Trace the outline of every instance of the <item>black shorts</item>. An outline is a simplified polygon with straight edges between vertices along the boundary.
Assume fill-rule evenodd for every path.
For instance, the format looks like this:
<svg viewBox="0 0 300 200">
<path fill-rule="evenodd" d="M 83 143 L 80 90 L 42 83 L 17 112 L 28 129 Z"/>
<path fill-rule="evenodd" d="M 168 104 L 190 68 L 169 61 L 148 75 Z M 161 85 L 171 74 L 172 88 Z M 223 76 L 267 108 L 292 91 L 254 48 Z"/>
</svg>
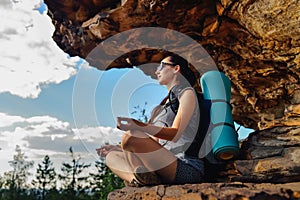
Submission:
<svg viewBox="0 0 300 200">
<path fill-rule="evenodd" d="M 180 159 L 177 159 L 177 166 L 175 180 L 174 178 L 173 184 L 180 184 L 195 183 L 199 183 L 203 182 L 204 178 L 204 173 L 203 175 L 204 168 L 204 164 L 203 167 L 203 171 L 198 170 L 192 166 L 186 163 Z"/>
</svg>

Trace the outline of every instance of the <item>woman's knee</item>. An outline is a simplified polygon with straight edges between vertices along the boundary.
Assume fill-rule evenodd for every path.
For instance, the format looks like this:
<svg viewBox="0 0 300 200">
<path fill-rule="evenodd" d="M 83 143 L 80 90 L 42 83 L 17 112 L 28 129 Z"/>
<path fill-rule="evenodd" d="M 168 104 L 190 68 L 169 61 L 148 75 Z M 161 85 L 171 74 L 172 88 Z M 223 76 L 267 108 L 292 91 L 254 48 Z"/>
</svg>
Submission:
<svg viewBox="0 0 300 200">
<path fill-rule="evenodd" d="M 127 151 L 134 150 L 134 146 L 135 147 L 138 145 L 142 138 L 150 138 L 145 133 L 138 131 L 128 131 L 124 133 L 122 138 L 121 147 L 124 150 L 129 150 Z"/>
<path fill-rule="evenodd" d="M 112 151 L 108 153 L 105 159 L 106 161 L 105 160 L 106 165 L 110 168 L 114 168 L 116 164 L 116 162 L 117 164 L 120 158 L 119 157 L 119 152 L 115 151 Z"/>
</svg>

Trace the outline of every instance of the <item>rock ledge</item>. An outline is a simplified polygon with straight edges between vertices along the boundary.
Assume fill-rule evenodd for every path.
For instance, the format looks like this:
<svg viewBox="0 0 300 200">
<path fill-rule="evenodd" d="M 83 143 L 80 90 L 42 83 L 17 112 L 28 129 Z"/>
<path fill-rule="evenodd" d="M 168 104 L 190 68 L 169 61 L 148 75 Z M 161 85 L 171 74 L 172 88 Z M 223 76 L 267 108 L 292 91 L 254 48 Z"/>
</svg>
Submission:
<svg viewBox="0 0 300 200">
<path fill-rule="evenodd" d="M 223 199 L 232 200 L 245 200 L 249 199 L 254 200 L 264 200 L 269 199 L 271 200 L 300 199 L 300 182 L 289 183 L 283 184 L 273 184 L 265 183 L 259 184 L 249 183 L 234 182 L 230 183 L 208 183 L 196 184 L 176 185 L 170 186 L 162 185 L 151 187 L 140 187 L 142 188 L 127 187 L 110 193 L 107 200 L 116 200 L 120 199 L 125 200 L 135 200 L 139 199 L 148 200 L 173 200 L 177 199 L 196 200 L 208 199 L 211 200 Z"/>
</svg>

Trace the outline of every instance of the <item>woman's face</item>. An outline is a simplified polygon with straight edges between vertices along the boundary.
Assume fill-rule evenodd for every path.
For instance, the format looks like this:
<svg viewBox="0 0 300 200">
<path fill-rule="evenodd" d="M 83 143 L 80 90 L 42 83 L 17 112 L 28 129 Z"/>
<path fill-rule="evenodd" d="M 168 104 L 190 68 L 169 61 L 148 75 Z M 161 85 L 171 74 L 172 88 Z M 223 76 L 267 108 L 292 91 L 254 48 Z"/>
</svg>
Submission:
<svg viewBox="0 0 300 200">
<path fill-rule="evenodd" d="M 167 57 L 163 59 L 160 64 L 157 68 L 156 72 L 154 73 L 157 75 L 157 79 L 160 84 L 162 85 L 166 85 L 173 80 L 175 74 L 174 73 L 174 66 L 176 66 L 176 64 L 171 62 L 171 58 L 169 57 Z"/>
</svg>

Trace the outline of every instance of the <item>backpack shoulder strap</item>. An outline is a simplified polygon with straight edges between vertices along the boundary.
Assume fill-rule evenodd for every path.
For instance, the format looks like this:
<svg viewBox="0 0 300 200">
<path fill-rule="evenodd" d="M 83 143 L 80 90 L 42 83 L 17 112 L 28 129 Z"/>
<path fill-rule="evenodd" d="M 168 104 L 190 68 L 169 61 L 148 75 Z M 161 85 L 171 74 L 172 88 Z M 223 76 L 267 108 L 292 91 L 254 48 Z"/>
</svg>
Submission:
<svg viewBox="0 0 300 200">
<path fill-rule="evenodd" d="M 166 105 L 166 107 L 170 106 L 172 111 L 176 114 L 177 114 L 179 106 L 179 95 L 180 93 L 185 87 L 181 85 L 177 85 L 173 86 L 169 92 L 168 97 L 169 102 Z"/>
</svg>

